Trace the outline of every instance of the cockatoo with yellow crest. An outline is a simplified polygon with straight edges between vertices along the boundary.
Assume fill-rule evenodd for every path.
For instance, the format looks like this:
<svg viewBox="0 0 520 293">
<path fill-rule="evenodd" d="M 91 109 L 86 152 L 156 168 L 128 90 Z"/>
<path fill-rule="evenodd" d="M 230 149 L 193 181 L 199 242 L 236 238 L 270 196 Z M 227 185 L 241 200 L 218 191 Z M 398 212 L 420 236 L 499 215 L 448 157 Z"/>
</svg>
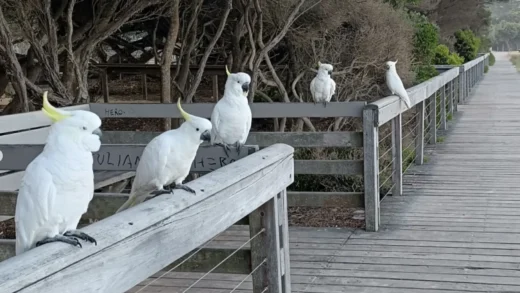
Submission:
<svg viewBox="0 0 520 293">
<path fill-rule="evenodd" d="M 94 113 L 82 110 L 68 111 L 55 108 L 49 103 L 46 91 L 43 96 L 43 113 L 53 121 L 43 150 L 27 167 L 20 186 L 17 199 L 15 216 L 16 230 L 16 255 L 20 254 L 37 246 L 53 242 L 62 242 L 76 246 L 81 247 L 80 239 L 97 244 L 94 238 L 76 229 L 81 217 L 86 211 L 94 193 L 93 152 L 99 151 L 101 145 L 100 136 L 101 119 Z"/>
<path fill-rule="evenodd" d="M 248 74 L 242 72 L 236 73 L 230 73 L 226 65 L 226 72 L 228 76 L 226 81 L 223 98 L 218 101 L 213 110 L 211 117 L 211 122 L 213 126 L 211 134 L 211 144 L 215 145 L 219 145 L 223 147 L 227 156 L 230 149 L 228 145 L 233 145 L 239 154 L 241 148 L 246 142 L 251 127 L 252 119 L 252 115 L 247 96 L 248 95 L 251 78 Z"/>
<path fill-rule="evenodd" d="M 129 199 L 121 206 L 117 212 L 125 210 L 144 201 L 151 194 L 155 196 L 173 192 L 167 187 L 175 182 L 175 189 L 182 189 L 191 193 L 196 194 L 194 190 L 182 183 L 189 173 L 193 161 L 200 145 L 204 141 L 209 141 L 212 127 L 211 122 L 207 119 L 188 114 L 182 109 L 179 98 L 177 106 L 185 121 L 179 128 L 167 131 L 152 139 L 145 148 L 138 164 L 135 178 L 133 182 Z"/>
<path fill-rule="evenodd" d="M 396 95 L 400 97 L 400 98 L 405 104 L 407 108 L 411 108 L 411 104 L 410 99 L 402 81 L 396 71 L 396 67 L 397 59 L 395 62 L 391 61 L 386 62 L 386 83 L 388 87 L 392 93 L 392 95 Z"/>
<path fill-rule="evenodd" d="M 318 72 L 315 78 L 311 82 L 310 87 L 310 91 L 313 98 L 315 104 L 318 103 L 323 103 L 324 107 L 326 107 L 327 103 L 330 102 L 332 97 L 335 93 L 336 87 L 336 83 L 331 77 L 333 70 L 333 66 L 330 64 L 325 64 L 318 61 Z"/>
</svg>

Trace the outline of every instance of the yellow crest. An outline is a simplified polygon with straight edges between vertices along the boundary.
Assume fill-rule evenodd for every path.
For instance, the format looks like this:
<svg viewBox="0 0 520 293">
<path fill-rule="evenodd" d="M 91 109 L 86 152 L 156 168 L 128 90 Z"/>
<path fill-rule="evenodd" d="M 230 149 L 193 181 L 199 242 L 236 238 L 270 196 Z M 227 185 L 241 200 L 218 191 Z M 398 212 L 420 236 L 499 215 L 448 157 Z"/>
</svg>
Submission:
<svg viewBox="0 0 520 293">
<path fill-rule="evenodd" d="M 43 105 L 42 110 L 53 122 L 57 122 L 64 119 L 68 117 L 70 115 L 65 115 L 63 114 L 50 104 L 47 97 L 48 93 L 46 90 L 43 95 Z"/>
<path fill-rule="evenodd" d="M 225 65 L 226 74 L 229 76 L 231 74 L 229 70 L 228 69 L 227 65 Z"/>
<path fill-rule="evenodd" d="M 180 101 L 182 100 L 179 97 L 177 104 L 177 106 L 183 118 L 187 121 L 191 120 L 190 114 L 189 114 L 182 109 Z"/>
</svg>

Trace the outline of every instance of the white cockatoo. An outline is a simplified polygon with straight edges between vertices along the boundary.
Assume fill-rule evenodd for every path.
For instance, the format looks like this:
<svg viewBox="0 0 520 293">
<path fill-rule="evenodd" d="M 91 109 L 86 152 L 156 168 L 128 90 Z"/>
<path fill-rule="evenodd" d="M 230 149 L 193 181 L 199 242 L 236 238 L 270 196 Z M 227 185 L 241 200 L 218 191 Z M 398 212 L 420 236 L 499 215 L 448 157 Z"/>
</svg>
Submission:
<svg viewBox="0 0 520 293">
<path fill-rule="evenodd" d="M 407 108 L 411 108 L 411 103 L 407 92 L 396 70 L 396 66 L 397 60 L 395 62 L 391 61 L 386 62 L 386 83 L 388 87 L 392 93 L 392 95 L 396 95 L 400 97 L 400 98 L 405 104 Z"/>
<path fill-rule="evenodd" d="M 251 82 L 251 77 L 247 74 L 242 72 L 231 74 L 226 65 L 226 72 L 228 76 L 225 86 L 223 98 L 218 101 L 213 110 L 211 117 L 211 122 L 213 126 L 211 133 L 211 145 L 219 145 L 223 147 L 225 152 L 228 156 L 229 145 L 233 145 L 240 154 L 240 149 L 246 142 L 251 127 L 252 119 L 252 115 L 247 96 L 249 91 L 249 86 Z"/>
<path fill-rule="evenodd" d="M 195 158 L 198 148 L 203 141 L 209 141 L 212 127 L 211 122 L 207 119 L 188 114 L 182 109 L 179 98 L 177 106 L 185 121 L 179 128 L 167 131 L 152 139 L 145 148 L 138 164 L 135 178 L 133 182 L 129 199 L 119 208 L 117 212 L 125 210 L 144 201 L 148 195 L 152 194 L 156 196 L 163 194 L 173 192 L 167 188 L 173 183 L 175 183 L 174 189 L 182 189 L 194 194 L 197 194 L 194 190 L 182 184 L 183 181 L 189 173 L 192 163 Z"/>
<path fill-rule="evenodd" d="M 318 103 L 323 103 L 324 107 L 326 107 L 327 103 L 330 102 L 332 97 L 335 93 L 336 87 L 336 83 L 331 77 L 333 70 L 333 66 L 330 64 L 325 64 L 318 61 L 318 72 L 315 78 L 311 81 L 310 86 L 310 91 L 313 98 L 315 104 Z"/>
<path fill-rule="evenodd" d="M 17 199 L 15 216 L 16 230 L 16 255 L 20 254 L 37 246 L 52 242 L 62 242 L 81 247 L 80 239 L 97 244 L 94 238 L 76 229 L 81 217 L 86 211 L 94 193 L 93 152 L 99 151 L 101 145 L 100 136 L 101 119 L 94 113 L 82 110 L 68 111 L 55 108 L 49 103 L 46 91 L 43 96 L 43 113 L 53 121 L 43 150 L 27 167 L 20 186 Z"/>
</svg>

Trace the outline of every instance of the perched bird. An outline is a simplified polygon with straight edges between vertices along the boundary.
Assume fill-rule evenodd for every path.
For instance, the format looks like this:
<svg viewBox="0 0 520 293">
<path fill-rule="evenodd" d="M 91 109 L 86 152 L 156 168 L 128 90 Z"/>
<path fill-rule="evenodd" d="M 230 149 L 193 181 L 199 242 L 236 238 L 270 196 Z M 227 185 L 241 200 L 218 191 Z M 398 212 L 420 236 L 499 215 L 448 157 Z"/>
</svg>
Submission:
<svg viewBox="0 0 520 293">
<path fill-rule="evenodd" d="M 72 111 L 66 111 L 55 108 L 49 103 L 46 91 L 43 96 L 43 113 L 53 121 L 43 150 L 27 167 L 18 193 L 15 216 L 16 230 L 16 255 L 20 254 L 37 246 L 52 242 L 62 242 L 81 247 L 80 239 L 97 244 L 94 238 L 76 229 L 82 215 L 86 212 L 94 192 L 93 158 L 92 153 L 100 150 L 101 120 L 95 113 L 80 110 Z"/>
<path fill-rule="evenodd" d="M 310 90 L 315 104 L 321 102 L 325 107 L 335 93 L 336 87 L 336 83 L 331 77 L 331 75 L 334 67 L 330 64 L 323 64 L 320 62 L 318 62 L 318 72 L 315 78 L 311 81 L 310 86 Z"/>
<path fill-rule="evenodd" d="M 213 126 L 211 133 L 211 144 L 222 146 L 225 152 L 228 157 L 229 145 L 234 145 L 238 153 L 246 141 L 251 127 L 252 119 L 252 114 L 249 106 L 247 97 L 251 78 L 248 74 L 242 72 L 231 74 L 226 65 L 226 72 L 228 76 L 225 86 L 223 98 L 218 101 L 213 110 L 211 117 L 211 122 Z"/>
<path fill-rule="evenodd" d="M 194 194 L 197 194 L 194 190 L 182 184 L 183 181 L 187 176 L 200 144 L 204 141 L 209 141 L 212 125 L 209 120 L 189 114 L 182 109 L 179 98 L 177 106 L 185 121 L 179 128 L 167 131 L 152 139 L 145 148 L 138 164 L 135 178 L 133 182 L 129 199 L 116 212 L 120 212 L 144 201 L 150 193 L 155 196 L 173 192 L 168 188 L 172 183 L 176 183 L 174 189 L 182 189 Z"/>
<path fill-rule="evenodd" d="M 391 61 L 386 62 L 386 83 L 388 87 L 391 91 L 392 95 L 396 95 L 400 97 L 400 98 L 405 104 L 407 108 L 411 108 L 411 103 L 407 92 L 396 70 L 396 66 L 397 60 L 395 62 Z"/>
</svg>

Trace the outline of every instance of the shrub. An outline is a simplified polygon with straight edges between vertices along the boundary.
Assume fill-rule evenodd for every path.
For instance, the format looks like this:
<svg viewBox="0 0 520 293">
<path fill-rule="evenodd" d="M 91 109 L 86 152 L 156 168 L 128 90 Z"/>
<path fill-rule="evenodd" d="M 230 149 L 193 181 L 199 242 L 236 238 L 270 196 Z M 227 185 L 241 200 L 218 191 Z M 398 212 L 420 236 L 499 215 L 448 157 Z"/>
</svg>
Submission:
<svg viewBox="0 0 520 293">
<path fill-rule="evenodd" d="M 484 73 L 488 73 L 489 69 L 489 67 L 487 64 L 484 69 Z"/>
<path fill-rule="evenodd" d="M 411 19 L 415 24 L 415 32 L 413 41 L 414 51 L 413 49 L 414 56 L 417 61 L 422 64 L 431 64 L 435 55 L 435 51 L 439 41 L 439 30 L 437 26 L 428 21 L 426 17 L 422 16 L 412 15 Z"/>
<path fill-rule="evenodd" d="M 454 52 L 450 54 L 449 48 L 445 45 L 441 44 L 436 47 L 435 53 L 434 64 L 437 65 L 455 65 L 455 66 L 463 64 L 464 59 Z"/>
<path fill-rule="evenodd" d="M 489 66 L 493 66 L 494 65 L 496 60 L 494 54 L 491 52 L 489 52 Z"/>
<path fill-rule="evenodd" d="M 475 36 L 471 30 L 460 30 L 455 33 L 455 38 L 456 40 L 454 46 L 457 53 L 462 57 L 463 57 L 465 62 L 471 61 L 471 60 L 475 59 L 480 48 L 481 42 L 479 38 Z"/>
<path fill-rule="evenodd" d="M 438 75 L 439 74 L 433 65 L 420 65 L 415 68 L 416 76 L 416 84 L 421 83 L 429 79 Z"/>
</svg>

